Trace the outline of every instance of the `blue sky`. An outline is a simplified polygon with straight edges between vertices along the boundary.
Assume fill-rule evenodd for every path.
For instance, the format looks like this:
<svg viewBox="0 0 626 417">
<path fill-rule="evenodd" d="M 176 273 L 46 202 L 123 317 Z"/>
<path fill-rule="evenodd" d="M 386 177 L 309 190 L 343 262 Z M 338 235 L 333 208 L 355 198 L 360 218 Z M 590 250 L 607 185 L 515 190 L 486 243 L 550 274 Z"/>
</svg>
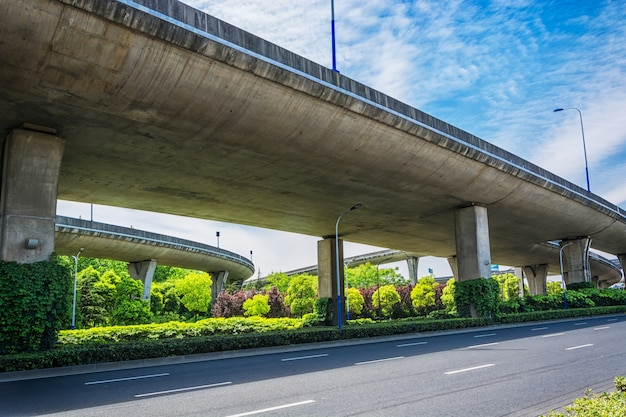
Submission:
<svg viewBox="0 0 626 417">
<path fill-rule="evenodd" d="M 556 107 L 578 107 L 583 115 L 591 191 L 626 209 L 626 25 L 626 1 L 558 0 L 553 1 L 499 0 L 490 1 L 442 0 L 407 1 L 379 0 L 335 0 L 337 68 L 342 74 L 370 86 L 522 157 L 584 188 L 586 184 L 580 120 L 577 111 L 552 112 Z M 188 4 L 325 66 L 331 67 L 330 1 L 258 0 L 185 0 Z M 316 263 L 316 238 L 170 216 L 165 217 L 99 206 L 94 209 L 94 220 L 126 225 L 215 244 L 215 230 L 221 230 L 220 246 L 246 256 L 253 250 L 253 260 L 264 274 L 274 271 L 283 271 Z M 420 275 L 426 275 L 427 268 L 434 268 L 437 275 L 447 275 L 449 270 L 445 261 L 427 259 L 420 262 Z M 59 214 L 89 217 L 89 206 L 59 203 Z M 362 254 L 373 248 L 346 244 L 346 255 Z"/>
</svg>

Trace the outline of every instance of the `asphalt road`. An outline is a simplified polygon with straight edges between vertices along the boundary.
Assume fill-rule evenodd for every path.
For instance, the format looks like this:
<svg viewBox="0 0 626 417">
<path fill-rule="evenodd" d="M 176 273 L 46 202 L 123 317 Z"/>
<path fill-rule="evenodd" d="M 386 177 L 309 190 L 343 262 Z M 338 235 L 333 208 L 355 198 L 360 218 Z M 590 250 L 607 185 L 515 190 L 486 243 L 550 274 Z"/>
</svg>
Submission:
<svg viewBox="0 0 626 417">
<path fill-rule="evenodd" d="M 570 403 L 590 388 L 597 392 L 614 389 L 613 380 L 616 375 L 626 375 L 626 364 L 623 353 L 626 330 L 626 315 L 506 327 L 498 327 L 425 336 L 390 338 L 370 342 L 318 345 L 313 349 L 284 351 L 168 365 L 0 382 L 0 415 L 5 416 L 214 416 L 218 417 L 267 416 L 536 416 Z"/>
</svg>

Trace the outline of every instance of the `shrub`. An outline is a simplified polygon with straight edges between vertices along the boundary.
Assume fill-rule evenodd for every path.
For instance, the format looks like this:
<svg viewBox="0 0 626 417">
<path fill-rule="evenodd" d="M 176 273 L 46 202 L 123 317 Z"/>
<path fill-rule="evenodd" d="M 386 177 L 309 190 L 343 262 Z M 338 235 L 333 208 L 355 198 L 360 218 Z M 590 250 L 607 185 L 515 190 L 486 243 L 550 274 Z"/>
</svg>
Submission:
<svg viewBox="0 0 626 417">
<path fill-rule="evenodd" d="M 291 279 L 285 299 L 285 304 L 289 306 L 293 314 L 300 317 L 304 314 L 313 312 L 315 300 L 315 277 L 308 275 L 299 275 Z"/>
<path fill-rule="evenodd" d="M 375 291 L 372 296 L 372 303 L 375 308 L 380 308 L 383 316 L 388 317 L 392 315 L 393 309 L 396 304 L 400 303 L 400 296 L 397 291 L 394 285 L 383 285 Z"/>
<path fill-rule="evenodd" d="M 244 314 L 246 317 L 253 316 L 259 316 L 264 317 L 270 310 L 270 306 L 268 302 L 269 295 L 256 294 L 251 298 L 247 299 L 243 304 Z"/>
<path fill-rule="evenodd" d="M 458 313 L 462 317 L 478 317 L 493 318 L 497 316 L 500 296 L 500 287 L 496 280 L 489 278 L 479 278 L 470 280 L 457 282 L 455 284 L 455 301 Z"/>
<path fill-rule="evenodd" d="M 0 354 L 20 352 L 39 351 L 51 348 L 55 344 L 57 332 L 64 327 L 69 327 L 73 295 L 73 265 L 66 260 L 53 255 L 48 261 L 26 264 L 0 261 L 0 275 L 2 282 L 0 289 Z"/>
<path fill-rule="evenodd" d="M 425 276 L 420 279 L 417 283 L 412 290 L 410 294 L 413 306 L 418 309 L 426 310 L 427 307 L 435 307 L 435 290 L 438 285 L 433 277 L 429 276 Z"/>
<path fill-rule="evenodd" d="M 326 325 L 331 325 L 334 319 L 333 312 L 333 303 L 331 297 L 321 297 L 316 300 L 314 310 L 314 314 L 316 315 L 316 319 L 319 324 Z"/>
<path fill-rule="evenodd" d="M 361 314 L 363 310 L 364 299 L 359 290 L 355 288 L 348 288 L 346 296 L 346 301 L 349 312 L 353 318 Z"/>
<path fill-rule="evenodd" d="M 273 287 L 269 291 L 264 292 L 268 297 L 268 302 L 270 309 L 266 316 L 266 317 L 270 318 L 274 318 L 287 317 L 291 316 L 291 312 L 289 308 L 285 304 L 283 295 L 279 291 L 277 287 Z"/>
</svg>

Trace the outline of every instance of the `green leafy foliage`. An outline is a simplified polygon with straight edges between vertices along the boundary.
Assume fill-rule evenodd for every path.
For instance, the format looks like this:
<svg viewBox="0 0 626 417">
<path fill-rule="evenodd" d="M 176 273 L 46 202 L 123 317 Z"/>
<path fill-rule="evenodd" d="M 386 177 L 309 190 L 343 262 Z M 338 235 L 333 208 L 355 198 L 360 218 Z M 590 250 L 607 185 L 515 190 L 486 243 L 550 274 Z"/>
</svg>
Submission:
<svg viewBox="0 0 626 417">
<path fill-rule="evenodd" d="M 191 312 L 197 314 L 207 314 L 211 304 L 211 290 L 212 280 L 208 273 L 198 273 L 192 272 L 180 280 L 176 281 L 175 286 L 176 293 L 180 296 L 181 303 Z"/>
<path fill-rule="evenodd" d="M 559 412 L 551 411 L 546 417 L 589 417 L 593 416 L 602 417 L 622 417 L 626 415 L 626 393 L 623 389 L 624 377 L 617 376 L 615 380 L 617 391 L 608 393 L 606 392 L 599 394 L 594 393 L 588 390 L 583 397 L 576 399 L 574 403 L 565 407 L 565 412 Z"/>
<path fill-rule="evenodd" d="M 304 274 L 291 278 L 285 299 L 285 304 L 290 307 L 292 313 L 295 315 L 300 317 L 304 314 L 313 312 L 314 308 L 317 281 L 316 277 Z"/>
<path fill-rule="evenodd" d="M 38 351 L 51 348 L 55 342 L 57 333 L 61 328 L 69 324 L 73 295 L 73 264 L 53 255 L 50 260 L 31 264 L 22 264 L 0 261 L 0 316 L 0 354 L 20 352 Z"/>
<path fill-rule="evenodd" d="M 443 289 L 441 299 L 447 313 L 453 315 L 457 313 L 455 299 L 454 301 L 455 287 L 455 280 L 456 279 L 452 278 L 447 281 L 446 285 Z"/>
<path fill-rule="evenodd" d="M 401 299 L 399 294 L 394 285 L 384 285 L 377 289 L 372 295 L 372 303 L 375 308 L 380 308 L 383 317 L 390 317 L 393 311 L 394 306 L 400 303 Z"/>
<path fill-rule="evenodd" d="M 272 273 L 267 277 L 266 282 L 264 288 L 269 290 L 275 286 L 280 292 L 285 293 L 287 292 L 290 282 L 292 277 L 287 275 L 288 274 L 277 272 L 279 273 Z"/>
<path fill-rule="evenodd" d="M 411 296 L 412 304 L 415 308 L 422 309 L 435 306 L 435 291 L 438 285 L 434 278 L 430 276 L 426 276 L 419 279 L 411 292 Z"/>
<path fill-rule="evenodd" d="M 407 284 L 408 280 L 401 275 L 397 270 L 397 268 L 381 268 L 377 265 L 373 265 L 369 262 L 352 268 L 347 268 L 345 276 L 349 288 L 368 288 L 380 285 L 392 284 L 393 285 L 400 285 Z"/>
<path fill-rule="evenodd" d="M 479 278 L 465 281 L 460 281 L 455 283 L 455 302 L 458 313 L 461 317 L 479 317 L 492 318 L 496 317 L 499 311 L 500 289 L 498 282 L 490 278 Z"/>
<path fill-rule="evenodd" d="M 347 300 L 346 302 L 352 318 L 360 315 L 363 310 L 364 301 L 363 297 L 358 289 L 354 288 L 348 288 L 346 296 Z"/>
<path fill-rule="evenodd" d="M 243 304 L 244 314 L 246 317 L 255 316 L 265 317 L 270 311 L 270 306 L 268 301 L 269 295 L 257 294 L 251 298 L 247 299 Z"/>
<path fill-rule="evenodd" d="M 500 299 L 503 301 L 507 301 L 514 300 L 519 298 L 519 288 L 520 281 L 518 277 L 511 273 L 505 273 L 492 276 L 498 283 L 500 288 Z"/>
</svg>

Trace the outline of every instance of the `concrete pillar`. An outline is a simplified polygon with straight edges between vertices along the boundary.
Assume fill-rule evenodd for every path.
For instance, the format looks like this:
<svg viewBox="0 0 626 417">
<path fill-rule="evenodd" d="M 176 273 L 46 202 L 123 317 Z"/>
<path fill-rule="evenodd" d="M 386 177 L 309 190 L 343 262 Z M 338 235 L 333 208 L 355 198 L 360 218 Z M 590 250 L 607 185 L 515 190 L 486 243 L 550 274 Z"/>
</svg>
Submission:
<svg viewBox="0 0 626 417">
<path fill-rule="evenodd" d="M 566 284 L 585 282 L 592 282 L 591 277 L 591 272 L 589 262 L 589 250 L 591 243 L 591 238 L 587 237 L 572 239 L 563 239 L 560 244 L 562 254 L 563 268 L 563 273 Z"/>
<path fill-rule="evenodd" d="M 407 260 L 408 270 L 410 281 L 413 285 L 416 284 L 419 278 L 418 276 L 418 272 L 419 258 L 417 257 L 408 257 Z"/>
<path fill-rule="evenodd" d="M 22 263 L 33 263 L 47 260 L 54 251 L 54 239 L 58 183 L 64 147 L 64 140 L 56 136 L 53 129 L 47 133 L 25 129 L 13 129 L 4 141 L 1 168 L 0 203 L 0 260 Z"/>
<path fill-rule="evenodd" d="M 447 258 L 450 267 L 455 281 L 458 281 L 458 265 L 457 258 L 456 256 L 452 256 Z"/>
<path fill-rule="evenodd" d="M 215 303 L 220 292 L 223 290 L 229 274 L 229 271 L 221 271 L 217 272 L 208 272 L 212 280 L 211 289 L 212 303 Z"/>
<path fill-rule="evenodd" d="M 458 270 L 458 281 L 462 281 L 479 278 L 487 278 L 491 277 L 491 264 L 489 235 L 487 213 L 487 208 L 478 205 L 473 204 L 461 207 L 455 209 L 455 229 L 456 251 Z"/>
<path fill-rule="evenodd" d="M 329 297 L 333 302 L 333 324 L 338 325 L 337 302 L 338 297 L 337 278 L 337 261 L 339 261 L 339 265 L 343 265 L 343 239 L 336 241 L 333 235 L 318 242 L 318 297 Z M 343 322 L 345 322 L 345 311 L 344 278 L 344 268 L 339 267 L 339 288 L 341 300 Z M 338 255 L 336 249 L 336 242 L 338 246 Z"/>
<path fill-rule="evenodd" d="M 147 260 L 138 262 L 130 262 L 127 267 L 130 275 L 132 279 L 138 280 L 142 282 L 144 286 L 143 294 L 141 300 L 150 300 L 151 288 L 152 281 L 157 264 L 157 261 L 154 259 Z"/>
<path fill-rule="evenodd" d="M 529 291 L 531 295 L 543 295 L 547 294 L 547 286 L 548 264 L 540 264 L 538 265 L 528 265 L 523 267 L 523 271 L 528 281 Z"/>
<path fill-rule="evenodd" d="M 624 279 L 625 275 L 624 270 L 625 272 L 626 260 L 626 254 L 618 254 L 617 256 L 619 261 L 622 268 L 622 279 Z"/>
</svg>

